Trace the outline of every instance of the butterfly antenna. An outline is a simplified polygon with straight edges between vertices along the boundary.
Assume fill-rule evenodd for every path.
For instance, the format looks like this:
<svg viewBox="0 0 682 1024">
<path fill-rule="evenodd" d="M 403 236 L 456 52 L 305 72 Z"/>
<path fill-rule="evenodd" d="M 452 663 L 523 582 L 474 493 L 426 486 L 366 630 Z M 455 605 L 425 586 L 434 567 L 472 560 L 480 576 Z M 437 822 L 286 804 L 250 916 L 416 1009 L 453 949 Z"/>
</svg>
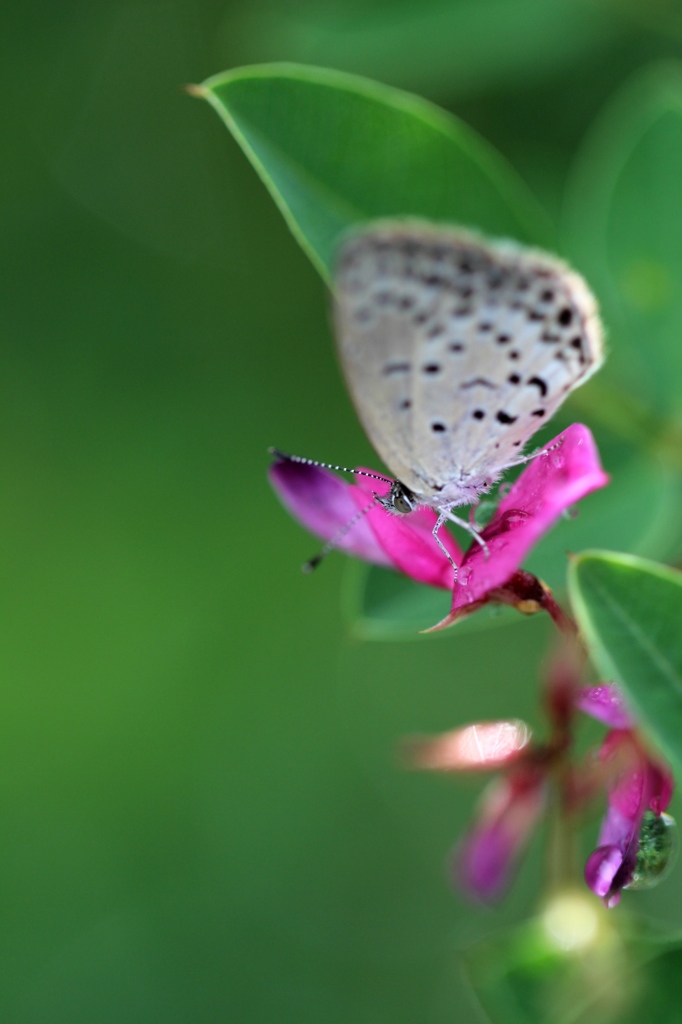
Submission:
<svg viewBox="0 0 682 1024">
<path fill-rule="evenodd" d="M 285 453 L 271 446 L 268 450 L 269 454 L 283 460 L 305 465 L 321 468 L 325 468 L 333 470 L 362 476 L 392 484 L 394 480 L 385 476 L 361 470 L 329 464 Z"/>
<path fill-rule="evenodd" d="M 370 510 L 378 505 L 381 501 L 381 497 L 377 496 L 372 502 L 358 512 L 336 532 L 317 554 L 303 564 L 302 571 L 306 574 L 310 574 L 330 552 L 337 548 L 341 541 L 347 534 Z"/>
</svg>

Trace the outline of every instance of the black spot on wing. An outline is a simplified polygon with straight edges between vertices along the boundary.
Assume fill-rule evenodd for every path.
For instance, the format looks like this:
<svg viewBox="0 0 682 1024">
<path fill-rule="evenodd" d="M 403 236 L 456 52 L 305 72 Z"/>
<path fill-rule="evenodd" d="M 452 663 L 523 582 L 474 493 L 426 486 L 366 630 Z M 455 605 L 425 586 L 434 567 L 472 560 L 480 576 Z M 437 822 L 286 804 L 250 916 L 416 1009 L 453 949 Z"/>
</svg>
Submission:
<svg viewBox="0 0 682 1024">
<path fill-rule="evenodd" d="M 528 379 L 528 385 L 532 385 L 537 387 L 542 398 L 548 394 L 548 385 L 541 377 L 535 376 Z"/>
<path fill-rule="evenodd" d="M 465 382 L 460 385 L 461 389 L 469 389 L 476 386 L 481 386 L 492 389 L 496 389 L 495 383 L 484 377 L 477 377 Z"/>
<path fill-rule="evenodd" d="M 569 343 L 571 347 L 579 352 L 580 364 L 583 365 L 588 361 L 583 347 L 584 339 L 580 336 L 576 336 Z"/>
<path fill-rule="evenodd" d="M 497 412 L 496 417 L 497 421 L 505 425 L 510 425 L 514 423 L 518 418 L 517 416 L 513 416 L 505 411 L 501 410 Z"/>
</svg>

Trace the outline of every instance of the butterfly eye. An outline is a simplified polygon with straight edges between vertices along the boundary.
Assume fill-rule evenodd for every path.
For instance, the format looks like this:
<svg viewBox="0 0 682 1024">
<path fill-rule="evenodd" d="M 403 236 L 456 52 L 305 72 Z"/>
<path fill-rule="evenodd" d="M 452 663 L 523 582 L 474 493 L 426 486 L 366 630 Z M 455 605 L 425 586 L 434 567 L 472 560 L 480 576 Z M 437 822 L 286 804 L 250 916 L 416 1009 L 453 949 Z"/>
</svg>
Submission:
<svg viewBox="0 0 682 1024">
<path fill-rule="evenodd" d="M 404 514 L 411 513 L 414 509 L 414 505 L 409 498 L 404 492 L 399 491 L 393 494 L 393 509 L 399 513 Z"/>
</svg>

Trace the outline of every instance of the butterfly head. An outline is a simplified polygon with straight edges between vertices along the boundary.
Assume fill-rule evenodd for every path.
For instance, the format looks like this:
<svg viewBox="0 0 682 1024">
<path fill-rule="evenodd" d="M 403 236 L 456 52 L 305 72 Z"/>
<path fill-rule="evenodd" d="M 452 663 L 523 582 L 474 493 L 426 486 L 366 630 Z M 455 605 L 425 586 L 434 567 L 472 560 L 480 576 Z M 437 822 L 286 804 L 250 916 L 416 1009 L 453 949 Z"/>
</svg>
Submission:
<svg viewBox="0 0 682 1024">
<path fill-rule="evenodd" d="M 395 480 L 392 484 L 390 490 L 387 495 L 383 496 L 376 495 L 379 502 L 388 512 L 400 514 L 408 514 L 418 509 L 419 503 L 414 493 L 398 480 Z"/>
</svg>

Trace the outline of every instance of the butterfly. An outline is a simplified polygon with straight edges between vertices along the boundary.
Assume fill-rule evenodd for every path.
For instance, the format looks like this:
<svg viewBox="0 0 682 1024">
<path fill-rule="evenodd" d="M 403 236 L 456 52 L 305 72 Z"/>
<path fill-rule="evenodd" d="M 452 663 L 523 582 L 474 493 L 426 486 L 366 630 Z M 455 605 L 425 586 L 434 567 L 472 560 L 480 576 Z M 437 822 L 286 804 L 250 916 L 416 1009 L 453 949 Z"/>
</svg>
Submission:
<svg viewBox="0 0 682 1024">
<path fill-rule="evenodd" d="M 452 564 L 451 557 L 437 536 L 446 519 L 459 524 L 485 546 L 475 526 L 453 514 L 457 507 L 474 504 L 509 468 L 529 460 L 522 448 L 570 394 L 599 368 L 604 358 L 602 331 L 596 301 L 582 277 L 553 255 L 507 240 L 489 240 L 470 231 L 413 221 L 387 221 L 371 224 L 349 236 L 339 249 L 334 277 L 334 319 L 339 357 L 351 397 L 368 438 L 394 477 L 388 494 L 375 499 L 391 512 L 406 514 L 423 505 L 434 509 L 438 516 L 433 535 Z"/>
</svg>

